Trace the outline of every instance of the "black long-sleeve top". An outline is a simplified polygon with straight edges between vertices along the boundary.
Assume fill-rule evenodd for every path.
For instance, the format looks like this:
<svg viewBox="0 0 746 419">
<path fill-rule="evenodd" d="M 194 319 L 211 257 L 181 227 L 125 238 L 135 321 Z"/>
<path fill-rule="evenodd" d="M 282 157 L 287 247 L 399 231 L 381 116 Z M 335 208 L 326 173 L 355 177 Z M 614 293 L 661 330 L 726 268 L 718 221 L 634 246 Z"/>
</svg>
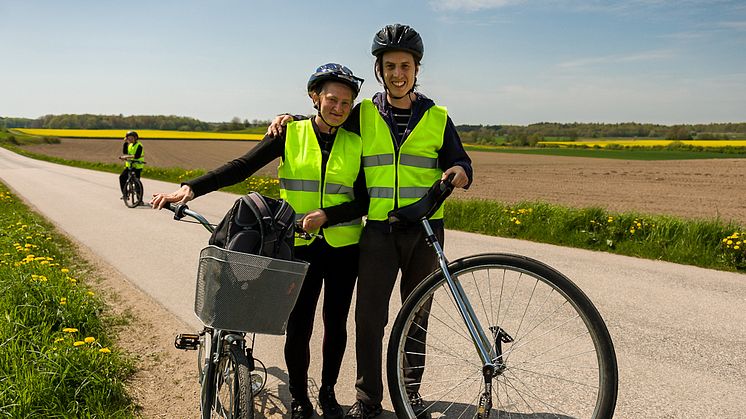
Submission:
<svg viewBox="0 0 746 419">
<path fill-rule="evenodd" d="M 242 181 L 277 158 L 284 158 L 285 132 L 278 136 L 266 136 L 253 148 L 244 155 L 225 164 L 195 179 L 182 183 L 190 186 L 195 198 L 226 186 L 232 185 Z M 367 214 L 369 199 L 366 188 L 362 165 L 353 187 L 355 200 L 330 207 L 323 208 L 328 220 L 324 226 L 328 226 L 355 219 Z M 336 134 L 331 134 L 320 132 L 316 123 L 312 119 L 312 125 L 322 152 L 322 163 L 321 170 L 323 178 L 328 160 Z"/>
</svg>

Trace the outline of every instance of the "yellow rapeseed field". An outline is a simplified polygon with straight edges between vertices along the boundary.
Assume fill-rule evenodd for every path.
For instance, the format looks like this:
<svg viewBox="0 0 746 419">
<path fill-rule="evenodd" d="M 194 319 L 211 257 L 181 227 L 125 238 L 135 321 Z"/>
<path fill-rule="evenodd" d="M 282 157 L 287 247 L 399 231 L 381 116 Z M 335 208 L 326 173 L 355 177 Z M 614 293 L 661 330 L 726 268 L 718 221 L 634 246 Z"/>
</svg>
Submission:
<svg viewBox="0 0 746 419">
<path fill-rule="evenodd" d="M 644 147 L 667 146 L 675 141 L 669 140 L 626 140 L 615 139 L 611 140 L 581 141 L 562 141 L 554 142 L 540 141 L 539 144 L 548 145 L 569 146 L 604 147 L 613 144 L 626 147 Z M 746 140 L 684 140 L 679 142 L 688 145 L 704 147 L 746 147 Z"/>
<path fill-rule="evenodd" d="M 191 139 L 214 140 L 261 140 L 264 135 L 256 134 L 244 134 L 212 132 L 176 131 L 158 130 L 149 130 L 136 130 L 141 139 Z M 51 137 L 74 138 L 123 138 L 128 130 L 119 129 L 101 130 L 69 129 L 34 129 L 16 128 L 15 130 L 29 135 Z"/>
</svg>

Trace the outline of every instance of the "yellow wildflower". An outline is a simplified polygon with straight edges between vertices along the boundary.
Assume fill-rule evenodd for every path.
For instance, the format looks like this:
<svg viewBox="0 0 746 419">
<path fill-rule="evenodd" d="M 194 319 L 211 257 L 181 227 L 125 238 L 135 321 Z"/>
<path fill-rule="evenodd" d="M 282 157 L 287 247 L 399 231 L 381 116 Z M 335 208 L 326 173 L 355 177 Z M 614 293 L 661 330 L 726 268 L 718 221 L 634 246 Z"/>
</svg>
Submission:
<svg viewBox="0 0 746 419">
<path fill-rule="evenodd" d="M 93 337 L 87 337 L 84 339 L 85 343 L 91 343 L 95 342 L 95 338 Z"/>
<path fill-rule="evenodd" d="M 76 347 L 80 346 L 85 344 L 85 342 L 81 341 L 76 341 L 72 344 Z"/>
<path fill-rule="evenodd" d="M 78 332 L 78 329 L 76 328 L 63 328 L 62 331 L 68 333 L 73 333 Z"/>
<path fill-rule="evenodd" d="M 99 350 L 100 353 L 109 353 L 112 351 L 109 348 L 105 347 L 101 348 Z"/>
</svg>

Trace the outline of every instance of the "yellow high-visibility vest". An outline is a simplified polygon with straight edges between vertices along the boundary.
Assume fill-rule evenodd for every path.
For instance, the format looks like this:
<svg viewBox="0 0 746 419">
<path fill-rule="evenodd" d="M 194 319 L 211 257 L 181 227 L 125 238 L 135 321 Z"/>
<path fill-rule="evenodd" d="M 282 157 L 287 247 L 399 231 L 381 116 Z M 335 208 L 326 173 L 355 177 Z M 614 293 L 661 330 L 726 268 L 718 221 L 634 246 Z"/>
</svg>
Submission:
<svg viewBox="0 0 746 419">
<path fill-rule="evenodd" d="M 395 197 L 399 208 L 414 202 L 424 196 L 433 183 L 441 178 L 443 171 L 438 165 L 438 152 L 442 147 L 447 118 L 446 107 L 434 106 L 427 110 L 422 118 L 403 143 L 396 153 L 390 128 L 381 116 L 375 104 L 369 98 L 361 101 L 361 136 L 363 144 L 363 164 L 367 187 L 370 197 L 368 220 L 387 220 L 389 211 L 395 208 Z M 442 206 L 430 219 L 438 219 L 443 217 Z"/>
<path fill-rule="evenodd" d="M 299 220 L 306 213 L 315 209 L 329 207 L 354 200 L 353 186 L 359 172 L 362 150 L 362 143 L 360 137 L 341 128 L 337 130 L 333 145 L 327 162 L 322 185 L 322 153 L 310 119 L 289 123 L 286 128 L 284 158 L 277 169 L 280 180 L 280 196 L 288 202 L 296 212 L 296 216 Z M 362 217 L 351 221 L 323 228 L 321 234 L 330 246 L 339 247 L 359 243 L 362 227 Z M 307 245 L 314 241 L 295 238 L 295 246 Z"/>
</svg>

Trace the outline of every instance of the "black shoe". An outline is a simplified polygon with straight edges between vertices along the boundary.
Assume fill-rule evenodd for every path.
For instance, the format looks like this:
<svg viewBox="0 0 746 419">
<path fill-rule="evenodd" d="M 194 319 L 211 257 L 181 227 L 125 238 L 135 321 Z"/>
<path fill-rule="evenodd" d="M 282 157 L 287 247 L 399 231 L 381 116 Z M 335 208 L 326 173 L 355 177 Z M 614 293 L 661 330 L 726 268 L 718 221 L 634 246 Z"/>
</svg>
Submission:
<svg viewBox="0 0 746 419">
<path fill-rule="evenodd" d="M 339 419 L 343 417 L 344 413 L 335 396 L 334 387 L 329 385 L 325 385 L 320 388 L 318 398 L 320 407 L 323 413 L 323 417 L 326 419 Z"/>
<path fill-rule="evenodd" d="M 428 412 L 424 402 L 418 392 L 415 392 L 408 395 L 411 406 L 414 412 L 417 419 L 431 419 L 431 414 Z"/>
<path fill-rule="evenodd" d="M 382 407 L 380 404 L 372 405 L 368 405 L 358 400 L 348 411 L 344 418 L 352 419 L 359 418 L 364 419 L 376 417 L 382 413 Z"/>
<path fill-rule="evenodd" d="M 314 410 L 313 406 L 309 400 L 305 400 L 301 401 L 293 399 L 291 402 L 291 419 L 307 419 L 314 415 Z"/>
</svg>

